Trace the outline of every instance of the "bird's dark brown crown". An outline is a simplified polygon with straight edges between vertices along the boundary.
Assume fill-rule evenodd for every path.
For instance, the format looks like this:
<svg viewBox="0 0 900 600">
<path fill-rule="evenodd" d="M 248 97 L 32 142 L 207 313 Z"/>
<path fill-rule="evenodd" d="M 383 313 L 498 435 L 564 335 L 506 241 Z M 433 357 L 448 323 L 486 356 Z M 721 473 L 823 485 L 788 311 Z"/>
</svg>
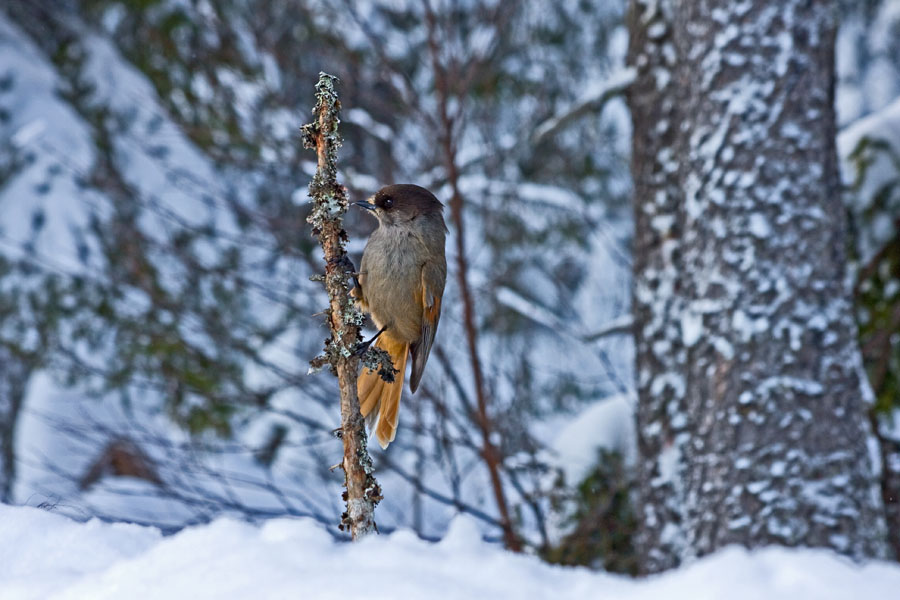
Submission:
<svg viewBox="0 0 900 600">
<path fill-rule="evenodd" d="M 372 201 L 376 206 L 386 212 L 401 213 L 409 213 L 411 217 L 421 214 L 442 213 L 443 205 L 433 194 L 423 187 L 411 184 L 396 184 L 384 187 L 377 192 Z"/>
</svg>

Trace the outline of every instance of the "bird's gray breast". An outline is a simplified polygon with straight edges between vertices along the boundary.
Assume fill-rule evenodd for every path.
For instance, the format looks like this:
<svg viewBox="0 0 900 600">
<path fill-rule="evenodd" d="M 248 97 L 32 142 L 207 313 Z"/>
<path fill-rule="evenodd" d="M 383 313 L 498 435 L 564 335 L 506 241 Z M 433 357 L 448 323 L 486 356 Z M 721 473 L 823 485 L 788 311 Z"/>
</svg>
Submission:
<svg viewBox="0 0 900 600">
<path fill-rule="evenodd" d="M 400 225 L 382 225 L 371 235 L 364 251 L 361 267 L 360 282 L 372 317 L 378 327 L 388 326 L 389 331 L 405 341 L 414 341 L 418 336 L 423 312 L 416 296 L 420 294 L 422 264 L 427 256 L 426 248 L 420 238 L 413 233 L 410 228 Z"/>
</svg>

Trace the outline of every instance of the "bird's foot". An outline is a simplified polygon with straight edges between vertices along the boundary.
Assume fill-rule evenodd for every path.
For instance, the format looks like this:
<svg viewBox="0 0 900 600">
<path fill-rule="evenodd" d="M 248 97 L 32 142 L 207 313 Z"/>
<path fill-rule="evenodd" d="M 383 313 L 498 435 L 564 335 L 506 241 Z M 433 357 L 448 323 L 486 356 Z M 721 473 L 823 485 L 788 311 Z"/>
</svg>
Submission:
<svg viewBox="0 0 900 600">
<path fill-rule="evenodd" d="M 387 328 L 386 326 L 380 329 L 372 338 L 366 341 L 359 343 L 354 353 L 354 355 L 358 357 L 362 357 L 370 347 L 377 339 Z"/>
</svg>

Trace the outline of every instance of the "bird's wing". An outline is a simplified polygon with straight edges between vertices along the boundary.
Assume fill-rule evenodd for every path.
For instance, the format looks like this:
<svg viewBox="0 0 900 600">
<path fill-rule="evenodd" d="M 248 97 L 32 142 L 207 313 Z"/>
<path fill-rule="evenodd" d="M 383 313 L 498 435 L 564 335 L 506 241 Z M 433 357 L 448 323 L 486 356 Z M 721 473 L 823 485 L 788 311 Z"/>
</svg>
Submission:
<svg viewBox="0 0 900 600">
<path fill-rule="evenodd" d="M 442 261 L 428 261 L 422 269 L 421 284 L 423 315 L 419 338 L 411 344 L 410 349 L 412 360 L 410 383 L 410 388 L 412 392 L 416 391 L 420 381 L 433 344 L 440 317 L 442 296 L 446 277 L 446 263 Z"/>
</svg>

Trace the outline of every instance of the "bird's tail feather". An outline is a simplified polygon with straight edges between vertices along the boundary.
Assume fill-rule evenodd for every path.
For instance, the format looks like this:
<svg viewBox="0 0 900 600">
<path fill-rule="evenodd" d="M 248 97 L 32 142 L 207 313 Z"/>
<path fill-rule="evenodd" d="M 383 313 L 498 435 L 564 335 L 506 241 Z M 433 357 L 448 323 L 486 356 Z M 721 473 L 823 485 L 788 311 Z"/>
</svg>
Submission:
<svg viewBox="0 0 900 600">
<path fill-rule="evenodd" d="M 364 368 L 358 379 L 357 387 L 361 411 L 366 420 L 370 432 L 374 431 L 380 445 L 384 450 L 395 439 L 398 422 L 399 408 L 409 347 L 407 343 L 399 342 L 390 337 L 387 333 L 383 333 L 376 341 L 375 346 L 388 352 L 397 371 L 394 382 L 390 383 L 384 381 L 375 370 Z"/>
</svg>

